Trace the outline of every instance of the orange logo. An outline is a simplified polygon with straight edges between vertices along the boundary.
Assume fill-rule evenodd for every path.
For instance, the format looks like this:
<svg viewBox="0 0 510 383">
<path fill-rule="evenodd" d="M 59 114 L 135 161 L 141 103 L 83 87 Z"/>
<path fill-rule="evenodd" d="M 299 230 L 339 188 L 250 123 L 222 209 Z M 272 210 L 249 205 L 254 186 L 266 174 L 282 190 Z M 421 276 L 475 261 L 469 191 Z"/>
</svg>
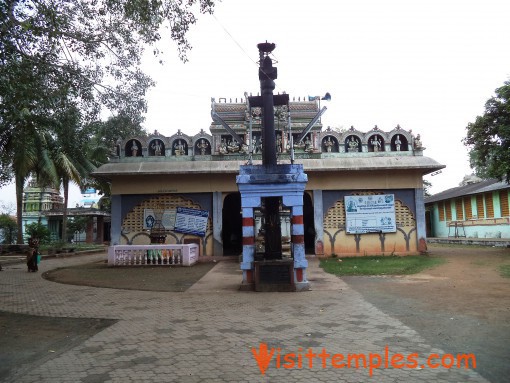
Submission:
<svg viewBox="0 0 510 383">
<path fill-rule="evenodd" d="M 271 352 L 269 354 L 267 344 L 263 343 L 261 343 L 259 347 L 259 352 L 257 355 L 257 350 L 253 347 L 251 351 L 257 363 L 262 375 L 265 375 L 265 373 L 274 354 L 275 350 L 274 348 L 271 348 Z"/>
</svg>

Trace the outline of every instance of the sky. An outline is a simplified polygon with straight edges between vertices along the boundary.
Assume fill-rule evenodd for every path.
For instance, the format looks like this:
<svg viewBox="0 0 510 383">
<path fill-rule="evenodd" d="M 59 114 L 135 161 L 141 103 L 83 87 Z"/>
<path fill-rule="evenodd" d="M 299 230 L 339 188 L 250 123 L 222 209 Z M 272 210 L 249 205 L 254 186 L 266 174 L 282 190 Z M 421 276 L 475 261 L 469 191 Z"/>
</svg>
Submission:
<svg viewBox="0 0 510 383">
<path fill-rule="evenodd" d="M 275 92 L 287 92 L 292 98 L 331 94 L 332 99 L 325 104 L 329 110 L 322 116 L 323 127 L 348 128 L 352 126 L 361 131 L 368 131 L 376 125 L 384 131 L 390 131 L 398 124 L 403 128 L 421 136 L 425 155 L 446 166 L 439 175 L 424 177 L 432 183 L 432 194 L 457 186 L 464 176 L 471 173 L 466 148 L 462 143 L 467 125 L 484 112 L 484 104 L 505 81 L 510 80 L 510 2 L 506 0 L 358 0 L 270 1 L 224 0 L 216 4 L 214 15 L 200 15 L 188 35 L 192 47 L 186 63 L 179 61 L 175 44 L 165 37 L 157 46 L 164 54 L 155 59 L 150 48 L 143 61 L 143 68 L 157 83 L 149 92 L 145 128 L 169 136 L 179 130 L 190 135 L 209 130 L 211 98 L 242 99 L 245 92 L 256 94 L 259 90 L 257 44 L 266 41 L 277 44 L 272 56 L 277 60 L 278 75 Z M 0 202 L 15 202 L 14 185 L 0 189 Z M 70 206 L 79 200 L 79 191 L 73 188 Z"/>
</svg>

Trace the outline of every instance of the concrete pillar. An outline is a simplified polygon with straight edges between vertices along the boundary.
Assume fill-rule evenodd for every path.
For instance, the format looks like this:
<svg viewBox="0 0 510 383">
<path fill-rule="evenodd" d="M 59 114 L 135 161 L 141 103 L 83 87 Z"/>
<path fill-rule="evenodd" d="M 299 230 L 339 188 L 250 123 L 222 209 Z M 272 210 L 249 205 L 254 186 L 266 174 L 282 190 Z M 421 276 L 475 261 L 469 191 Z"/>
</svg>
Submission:
<svg viewBox="0 0 510 383">
<path fill-rule="evenodd" d="M 86 227 L 86 243 L 94 243 L 94 221 L 93 217 L 89 217 Z"/>
<path fill-rule="evenodd" d="M 243 272 L 243 279 L 242 284 L 245 286 L 252 286 L 254 282 L 253 270 L 254 266 L 253 264 L 256 250 L 255 237 L 255 230 L 254 209 L 251 207 L 242 207 L 242 232 L 243 236 L 242 241 L 243 251 L 242 256 L 241 269 Z"/>
<path fill-rule="evenodd" d="M 122 218 L 121 214 L 122 214 L 121 206 L 122 198 L 120 195 L 111 195 L 111 234 L 110 232 L 111 239 L 111 245 L 117 245 L 121 244 L 121 231 L 122 221 L 121 223 Z"/>
<path fill-rule="evenodd" d="M 102 216 L 97 216 L 96 218 L 97 226 L 96 239 L 96 243 L 101 244 L 103 243 L 104 235 L 104 217 Z"/>
<path fill-rule="evenodd" d="M 223 256 L 223 246 L 221 232 L 222 234 L 222 211 L 223 201 L 222 192 L 213 192 L 213 246 L 213 256 Z"/>
<path fill-rule="evenodd" d="M 315 255 L 324 255 L 324 244 L 323 235 L 324 237 L 323 220 L 324 215 L 323 212 L 323 205 L 322 190 L 313 190 L 314 224 L 316 234 L 315 235 Z"/>
<path fill-rule="evenodd" d="M 415 191 L 416 218 L 416 231 L 418 247 L 418 251 L 423 252 L 427 251 L 426 238 L 426 228 L 425 211 L 424 196 L 424 192 L 423 188 L 416 188 Z"/>
<path fill-rule="evenodd" d="M 303 214 L 303 206 L 293 206 L 291 216 L 291 234 L 292 252 L 294 260 L 294 268 L 306 268 L 308 265 L 305 255 L 304 233 Z"/>
<path fill-rule="evenodd" d="M 304 230 L 303 211 L 303 205 L 297 206 L 292 206 L 291 231 L 291 240 L 292 252 L 294 260 L 294 280 L 296 291 L 300 291 L 309 289 L 306 272 L 308 265 L 305 255 Z"/>
</svg>

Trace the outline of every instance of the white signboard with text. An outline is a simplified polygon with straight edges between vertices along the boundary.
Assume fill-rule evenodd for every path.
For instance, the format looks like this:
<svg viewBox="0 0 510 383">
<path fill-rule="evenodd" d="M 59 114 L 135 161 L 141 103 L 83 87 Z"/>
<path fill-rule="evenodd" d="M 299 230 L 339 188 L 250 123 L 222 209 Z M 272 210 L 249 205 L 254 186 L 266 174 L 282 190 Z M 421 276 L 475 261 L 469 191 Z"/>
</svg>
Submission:
<svg viewBox="0 0 510 383">
<path fill-rule="evenodd" d="M 175 225 L 176 209 L 166 209 L 161 213 L 161 224 L 164 226 L 165 230 L 172 231 Z M 153 209 L 144 209 L 144 215 L 143 226 L 144 230 L 150 230 L 153 226 L 158 218 L 156 214 L 154 213 Z"/>
<path fill-rule="evenodd" d="M 383 195 L 371 195 L 345 196 L 344 198 L 346 217 L 346 233 L 351 234 L 376 233 L 387 233 L 396 232 L 395 209 L 395 202 L 393 193 Z"/>
</svg>

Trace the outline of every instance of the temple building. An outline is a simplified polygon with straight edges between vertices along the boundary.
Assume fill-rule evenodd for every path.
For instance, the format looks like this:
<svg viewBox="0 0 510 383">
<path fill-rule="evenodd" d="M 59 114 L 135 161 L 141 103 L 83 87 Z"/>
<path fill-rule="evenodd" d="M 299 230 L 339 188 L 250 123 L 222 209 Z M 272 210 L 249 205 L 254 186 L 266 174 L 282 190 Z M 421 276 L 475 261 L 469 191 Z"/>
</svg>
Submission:
<svg viewBox="0 0 510 383">
<path fill-rule="evenodd" d="M 40 187 L 32 182 L 24 189 L 23 197 L 22 212 L 22 225 L 24 236 L 26 236 L 25 227 L 30 224 L 39 222 L 40 223 L 48 228 L 51 234 L 52 240 L 55 241 L 59 239 L 58 233 L 61 231 L 62 220 L 63 219 L 46 214 L 50 211 L 62 211 L 63 207 L 63 197 L 61 197 L 59 191 L 50 187 Z"/>
<path fill-rule="evenodd" d="M 415 254 L 425 249 L 426 229 L 422 177 L 445 166 L 423 155 L 424 148 L 418 135 L 398 126 L 384 131 L 376 126 L 368 130 L 323 128 L 320 119 L 307 132 L 303 131 L 320 110 L 320 99 L 292 99 L 287 105 L 274 107 L 275 139 L 278 164 L 301 164 L 307 177 L 303 200 L 303 234 L 306 253 L 321 255 Z M 262 133 L 261 108 L 251 107 L 246 97 L 238 100 L 212 99 L 211 112 L 232 128 L 230 132 L 217 118 L 212 120 L 208 131 L 203 130 L 193 135 L 185 134 L 179 129 L 169 137 L 155 132 L 147 137 L 127 137 L 118 141 L 109 162 L 97 169 L 93 175 L 111 181 L 111 245 L 150 244 L 156 236 L 166 243 L 199 243 L 202 256 L 241 255 L 244 241 L 240 186 L 236 181 L 241 165 L 260 164 L 264 142 Z M 207 225 L 201 235 L 174 230 L 178 208 L 186 208 L 206 213 Z M 290 251 L 293 222 L 286 206 L 280 206 L 282 252 Z M 263 247 L 263 213 L 257 209 L 254 214 L 254 241 L 259 252 Z"/>
<path fill-rule="evenodd" d="M 69 218 L 76 217 L 87 217 L 87 225 L 85 231 L 81 233 L 68 233 L 68 238 L 62 238 L 62 232 L 64 201 L 58 190 L 51 187 L 41 187 L 31 181 L 23 193 L 22 218 L 22 227 L 25 243 L 29 240 L 24 228 L 31 223 L 39 223 L 48 228 L 51 242 L 55 242 L 59 241 L 68 242 L 72 241 L 77 242 L 96 243 L 101 244 L 109 241 L 109 232 L 110 228 L 109 223 L 110 212 L 102 210 L 97 207 L 97 202 L 93 206 L 92 201 L 96 199 L 91 190 L 84 191 L 82 201 L 82 205 L 67 209 L 67 215 Z"/>
</svg>

